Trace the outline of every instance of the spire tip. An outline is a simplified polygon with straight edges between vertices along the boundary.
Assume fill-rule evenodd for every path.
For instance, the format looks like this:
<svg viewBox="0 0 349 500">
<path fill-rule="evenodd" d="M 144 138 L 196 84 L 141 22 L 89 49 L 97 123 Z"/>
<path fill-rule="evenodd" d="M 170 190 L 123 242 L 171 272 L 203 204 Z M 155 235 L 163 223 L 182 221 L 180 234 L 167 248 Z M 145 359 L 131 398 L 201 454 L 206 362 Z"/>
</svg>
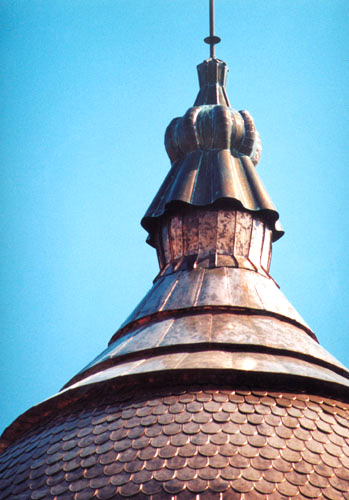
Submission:
<svg viewBox="0 0 349 500">
<path fill-rule="evenodd" d="M 214 31 L 214 0 L 209 0 L 210 14 L 210 36 L 206 37 L 204 40 L 204 42 L 210 45 L 210 56 L 211 58 L 215 58 L 215 45 L 219 43 L 222 40 L 217 36 L 215 36 Z"/>
</svg>

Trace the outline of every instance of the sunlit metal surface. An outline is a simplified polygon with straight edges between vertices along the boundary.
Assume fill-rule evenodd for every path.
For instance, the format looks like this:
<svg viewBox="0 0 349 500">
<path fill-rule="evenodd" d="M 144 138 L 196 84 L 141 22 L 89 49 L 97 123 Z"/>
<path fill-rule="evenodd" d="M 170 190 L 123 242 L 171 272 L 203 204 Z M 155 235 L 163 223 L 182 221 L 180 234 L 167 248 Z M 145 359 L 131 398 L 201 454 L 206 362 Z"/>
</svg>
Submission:
<svg viewBox="0 0 349 500">
<path fill-rule="evenodd" d="M 229 70 L 225 62 L 215 58 L 210 58 L 197 66 L 200 89 L 197 97 L 193 106 L 212 105 L 216 104 L 230 108 L 230 103 L 227 95 L 225 85 L 226 87 L 227 75 Z"/>
<path fill-rule="evenodd" d="M 93 367 L 112 360 L 116 362 L 126 356 L 135 355 L 139 358 L 145 355 L 149 357 L 149 350 L 155 353 L 157 348 L 175 348 L 182 351 L 189 348 L 198 350 L 207 348 L 210 344 L 216 348 L 235 350 L 249 352 L 257 352 L 262 350 L 283 353 L 317 363 L 345 372 L 345 367 L 340 363 L 320 345 L 302 330 L 295 326 L 272 317 L 254 316 L 249 314 L 239 315 L 228 313 L 204 313 L 174 316 L 140 325 L 115 341 L 80 373 L 80 378 Z"/>
<path fill-rule="evenodd" d="M 217 350 L 212 347 L 208 349 L 195 352 L 187 352 L 187 350 L 180 352 L 161 354 L 161 351 L 146 355 L 133 361 L 125 361 L 109 368 L 103 368 L 92 375 L 88 375 L 75 384 L 69 385 L 68 389 L 73 389 L 80 386 L 97 383 L 122 376 L 149 373 L 153 373 L 170 370 L 226 370 L 230 372 L 234 370 L 259 372 L 262 377 L 264 373 L 302 377 L 340 385 L 344 396 L 349 397 L 349 380 L 336 373 L 331 369 L 317 365 L 311 362 L 278 353 L 273 354 L 237 352 L 230 352 L 225 349 Z"/>
<path fill-rule="evenodd" d="M 284 391 L 280 394 L 266 391 L 233 390 L 223 385 L 177 385 L 148 389 L 142 387 L 110 386 L 88 401 L 75 403 L 68 412 L 61 410 L 60 415 L 51 414 L 43 426 L 23 437 L 15 447 L 9 447 L 0 457 L 0 471 L 8 471 L 1 484 L 0 500 L 10 499 L 81 500 L 130 498 L 134 500 L 205 500 L 213 499 L 234 500 L 330 499 L 341 500 L 348 498 L 348 465 L 349 413 L 348 406 L 333 399 Z"/>
<path fill-rule="evenodd" d="M 247 210 L 260 217 L 268 223 L 272 231 L 274 241 L 281 237 L 283 232 L 278 222 L 279 216 L 258 175 L 255 166 L 259 161 L 261 149 L 260 139 L 252 118 L 247 111 L 238 112 L 230 108 L 225 92 L 226 64 L 216 59 L 210 59 L 199 65 L 200 92 L 194 107 L 189 109 L 183 117 L 174 119 L 166 130 L 165 144 L 172 166 L 166 178 L 142 220 L 142 224 L 149 233 L 149 241 L 153 246 L 157 228 L 157 219 L 175 208 L 183 208 L 183 204 L 194 206 L 210 206 L 223 201 L 229 204 L 230 209 L 234 208 Z"/>
<path fill-rule="evenodd" d="M 228 209 L 218 209 L 188 208 L 187 210 L 162 217 L 160 221 L 154 244 L 158 255 L 160 270 L 158 277 L 181 270 L 187 270 L 199 268 L 230 267 L 237 267 L 256 271 L 266 277 L 270 277 L 269 272 L 271 254 L 272 232 L 264 222 L 246 212 Z"/>
<path fill-rule="evenodd" d="M 284 234 L 278 224 L 278 215 L 255 170 L 262 148 L 253 120 L 247 112 L 231 110 L 225 88 L 226 64 L 214 58 L 213 0 L 210 0 L 211 14 L 210 44 L 212 57 L 199 66 L 200 91 L 194 106 L 181 118 L 174 119 L 167 130 L 165 144 L 173 166 L 141 223 L 149 231 L 149 243 L 157 249 L 160 270 L 153 287 L 112 338 L 107 349 L 72 379 L 60 392 L 21 415 L 3 433 L 0 443 L 0 500 L 90 500 L 94 499 L 171 500 L 300 500 L 308 499 L 349 500 L 349 372 L 319 345 L 313 332 L 287 300 L 269 274 L 271 243 Z"/>
<path fill-rule="evenodd" d="M 243 311 L 249 309 L 253 312 L 274 315 L 282 317 L 287 321 L 293 321 L 311 334 L 310 328 L 288 301 L 271 278 L 266 278 L 255 272 L 237 268 L 222 267 L 210 269 L 202 268 L 190 271 L 182 271 L 162 277 L 157 281 L 145 297 L 123 324 L 121 328 L 125 328 L 129 324 L 144 317 L 152 315 L 158 312 L 190 309 L 204 307 L 218 308 L 222 307 Z M 118 332 L 114 338 L 120 334 Z"/>
<path fill-rule="evenodd" d="M 204 39 L 205 43 L 209 44 L 210 46 L 210 57 L 213 58 L 215 57 L 215 44 L 220 43 L 221 39 L 215 35 L 214 28 L 215 24 L 214 20 L 215 16 L 214 17 L 215 12 L 214 7 L 214 0 L 210 0 L 210 35 Z"/>
</svg>

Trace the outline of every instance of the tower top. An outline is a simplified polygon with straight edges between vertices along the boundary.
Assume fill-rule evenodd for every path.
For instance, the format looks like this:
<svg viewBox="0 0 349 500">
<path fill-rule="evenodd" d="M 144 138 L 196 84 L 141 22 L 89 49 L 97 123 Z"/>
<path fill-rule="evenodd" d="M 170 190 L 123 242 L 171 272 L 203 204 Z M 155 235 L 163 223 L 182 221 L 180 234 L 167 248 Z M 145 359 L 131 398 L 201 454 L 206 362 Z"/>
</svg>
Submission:
<svg viewBox="0 0 349 500">
<path fill-rule="evenodd" d="M 222 40 L 217 36 L 215 36 L 214 31 L 214 0 L 209 0 L 209 17 L 210 35 L 204 39 L 204 42 L 210 45 L 210 58 L 215 58 L 215 45 L 219 43 Z"/>
</svg>

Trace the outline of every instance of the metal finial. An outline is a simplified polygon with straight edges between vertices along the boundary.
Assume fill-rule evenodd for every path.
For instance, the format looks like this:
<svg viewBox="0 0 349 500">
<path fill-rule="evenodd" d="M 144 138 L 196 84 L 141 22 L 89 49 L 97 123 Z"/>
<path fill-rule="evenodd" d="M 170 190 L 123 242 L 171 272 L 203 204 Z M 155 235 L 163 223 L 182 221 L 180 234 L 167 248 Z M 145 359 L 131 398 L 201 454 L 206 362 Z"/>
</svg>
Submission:
<svg viewBox="0 0 349 500">
<path fill-rule="evenodd" d="M 215 58 L 215 44 L 219 43 L 222 40 L 217 36 L 215 36 L 214 31 L 214 0 L 209 0 L 210 14 L 210 36 L 205 38 L 204 41 L 205 42 L 210 45 L 210 56 L 211 58 Z"/>
</svg>

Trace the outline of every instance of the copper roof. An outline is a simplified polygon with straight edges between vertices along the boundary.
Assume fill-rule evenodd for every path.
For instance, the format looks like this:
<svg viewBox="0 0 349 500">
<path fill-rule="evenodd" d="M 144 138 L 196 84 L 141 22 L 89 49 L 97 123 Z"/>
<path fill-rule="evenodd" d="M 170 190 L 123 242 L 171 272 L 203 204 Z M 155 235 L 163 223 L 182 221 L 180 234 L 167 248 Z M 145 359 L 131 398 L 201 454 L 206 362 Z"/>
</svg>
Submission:
<svg viewBox="0 0 349 500">
<path fill-rule="evenodd" d="M 114 335 L 107 348 L 51 398 L 30 409 L 14 421 L 1 437 L 0 474 L 0 499 L 26 500 L 31 499 L 74 500 L 131 498 L 146 500 L 176 499 L 268 500 L 325 498 L 329 500 L 349 499 L 349 371 L 320 346 L 314 333 L 284 296 L 270 274 L 272 243 L 282 235 L 277 213 L 256 172 L 261 146 L 252 118 L 248 113 L 231 110 L 225 90 L 226 66 L 222 61 L 211 58 L 199 66 L 200 91 L 194 106 L 184 116 L 173 121 L 167 130 L 165 143 L 172 165 L 167 177 L 142 221 L 149 234 L 149 242 L 156 248 L 160 269 L 152 288 Z"/>
<path fill-rule="evenodd" d="M 284 391 L 280 393 L 239 389 L 235 391 L 223 384 L 205 385 L 200 384 L 164 386 L 149 390 L 142 387 L 123 386 L 115 383 L 101 390 L 99 395 L 64 409 L 28 433 L 0 456 L 0 470 L 2 475 L 0 499 L 59 499 L 79 500 L 131 498 L 135 500 L 164 499 L 180 500 L 191 499 L 257 500 L 306 499 L 325 498 L 329 500 L 341 500 L 348 498 L 349 464 L 348 450 L 349 430 L 349 406 L 332 399 Z"/>
<path fill-rule="evenodd" d="M 260 158 L 261 144 L 252 118 L 247 111 L 237 111 L 230 108 L 225 89 L 227 67 L 224 62 L 216 59 L 208 59 L 198 66 L 200 86 L 200 91 L 194 106 L 187 111 L 183 117 L 174 119 L 167 128 L 165 136 L 165 144 L 172 166 L 167 176 L 142 220 L 142 224 L 150 233 L 149 241 L 152 245 L 156 228 L 156 219 L 160 217 L 168 210 L 182 204 L 198 207 L 211 205 L 224 201 L 232 208 L 243 209 L 261 217 L 271 226 L 274 241 L 281 237 L 283 232 L 278 222 L 279 216 L 260 179 L 255 168 Z"/>
</svg>

